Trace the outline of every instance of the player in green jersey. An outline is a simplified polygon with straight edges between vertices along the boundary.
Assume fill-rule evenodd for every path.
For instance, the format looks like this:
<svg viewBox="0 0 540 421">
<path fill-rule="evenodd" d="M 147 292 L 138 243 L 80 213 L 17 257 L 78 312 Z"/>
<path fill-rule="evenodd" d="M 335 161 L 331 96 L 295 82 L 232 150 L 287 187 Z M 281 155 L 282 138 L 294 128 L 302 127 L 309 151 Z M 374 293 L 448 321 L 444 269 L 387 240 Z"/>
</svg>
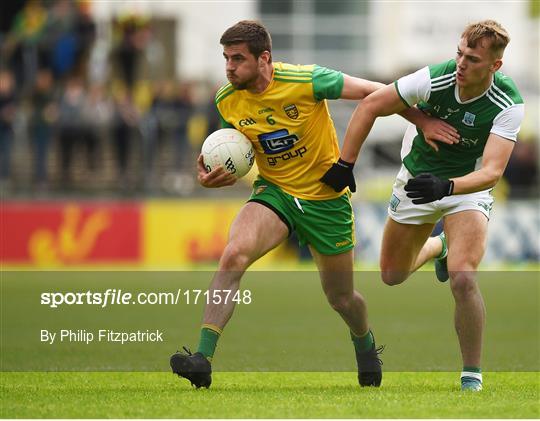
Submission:
<svg viewBox="0 0 540 421">
<path fill-rule="evenodd" d="M 509 41 L 508 33 L 498 22 L 487 20 L 466 26 L 458 45 L 456 58 L 438 65 L 425 67 L 368 96 L 353 113 L 345 138 L 340 160 L 353 164 L 356 160 L 360 149 L 377 117 L 398 113 L 416 104 L 418 108 L 449 123 L 459 135 L 459 141 L 453 141 L 454 133 L 445 128 L 438 135 L 448 143 L 437 144 L 426 138 L 420 128 L 408 127 L 401 150 L 403 164 L 395 182 L 388 210 L 389 216 L 384 230 L 380 263 L 382 278 L 387 285 L 398 285 L 429 259 L 435 258 L 437 275 L 440 281 L 449 280 L 455 303 L 455 324 L 463 360 L 461 386 L 463 390 L 482 390 L 481 360 L 482 338 L 485 320 L 485 309 L 482 296 L 475 279 L 477 269 L 485 250 L 488 220 L 493 200 L 489 192 L 502 176 L 514 146 L 524 112 L 523 101 L 513 81 L 500 72 L 504 50 Z M 342 168 L 333 166 L 321 180 L 338 190 L 347 185 L 349 174 Z M 428 238 L 435 224 L 441 217 L 444 222 L 444 232 L 440 237 Z"/>
<path fill-rule="evenodd" d="M 250 199 L 242 208 L 231 226 L 228 241 L 209 289 L 213 297 L 220 295 L 219 302 L 209 301 L 206 306 L 199 344 L 196 354 L 175 352 L 170 361 L 173 372 L 188 379 L 197 387 L 208 387 L 211 383 L 211 362 L 221 333 L 233 314 L 235 301 L 227 298 L 226 291 L 238 292 L 243 274 L 251 264 L 284 241 L 293 230 L 309 247 L 320 273 L 321 282 L 329 303 L 349 327 L 358 365 L 358 378 L 360 386 L 379 386 L 382 378 L 381 364 L 368 323 L 366 301 L 353 287 L 354 224 L 349 189 L 344 187 L 338 192 L 319 182 L 320 178 L 339 156 L 338 140 L 326 103 L 327 99 L 361 99 L 384 85 L 351 76 L 315 65 L 301 66 L 273 62 L 270 35 L 259 22 L 242 21 L 226 30 L 221 39 L 229 83 L 216 94 L 216 104 L 224 124 L 242 131 L 253 142 L 260 173 Z M 200 156 L 198 176 L 200 184 L 207 188 L 228 186 L 236 182 L 236 178 L 220 167 L 207 174 Z M 412 108 L 404 113 L 430 133 L 451 126 Z M 301 148 L 304 152 L 285 157 L 293 148 Z"/>
</svg>

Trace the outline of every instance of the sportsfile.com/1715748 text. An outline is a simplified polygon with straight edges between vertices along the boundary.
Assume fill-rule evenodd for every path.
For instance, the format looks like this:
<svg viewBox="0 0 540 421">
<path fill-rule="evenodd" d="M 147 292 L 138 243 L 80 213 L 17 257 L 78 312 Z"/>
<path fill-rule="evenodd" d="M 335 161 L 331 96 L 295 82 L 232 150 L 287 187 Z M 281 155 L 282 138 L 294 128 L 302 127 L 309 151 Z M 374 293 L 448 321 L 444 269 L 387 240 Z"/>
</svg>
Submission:
<svg viewBox="0 0 540 421">
<path fill-rule="evenodd" d="M 227 289 L 219 290 L 185 289 L 180 288 L 173 292 L 142 292 L 134 293 L 118 289 L 108 289 L 104 291 L 64 292 L 43 292 L 40 296 L 40 304 L 45 305 L 51 308 L 58 308 L 65 305 L 94 305 L 104 308 L 110 305 L 196 305 L 202 302 L 206 304 L 224 304 L 232 302 L 239 304 L 251 304 L 252 300 L 252 293 L 250 289 L 238 290 L 233 290 Z"/>
</svg>

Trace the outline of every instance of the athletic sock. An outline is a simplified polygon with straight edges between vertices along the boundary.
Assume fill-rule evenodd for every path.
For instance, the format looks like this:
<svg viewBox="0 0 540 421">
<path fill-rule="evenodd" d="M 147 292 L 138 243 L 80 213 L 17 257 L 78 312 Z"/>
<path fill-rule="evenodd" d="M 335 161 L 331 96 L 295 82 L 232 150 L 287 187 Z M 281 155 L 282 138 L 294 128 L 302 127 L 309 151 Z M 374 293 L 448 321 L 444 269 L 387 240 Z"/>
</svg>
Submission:
<svg viewBox="0 0 540 421">
<path fill-rule="evenodd" d="M 479 367 L 468 366 L 464 366 L 462 371 L 461 376 L 462 379 L 467 377 L 475 379 L 482 383 L 482 375 L 481 368 Z"/>
<path fill-rule="evenodd" d="M 354 345 L 356 351 L 361 353 L 366 352 L 372 349 L 374 342 L 374 338 L 370 329 L 368 332 L 361 336 L 356 336 L 351 330 L 350 333 L 351 339 Z"/>
<path fill-rule="evenodd" d="M 439 255 L 434 258 L 436 259 L 442 259 L 448 256 L 448 250 L 446 237 L 444 231 L 437 237 L 441 240 L 442 245 L 442 249 L 440 254 Z"/>
<path fill-rule="evenodd" d="M 205 356 L 210 362 L 213 357 L 219 338 L 222 332 L 222 330 L 216 326 L 207 324 L 204 324 L 201 329 L 200 339 L 198 348 L 197 352 L 201 353 L 204 357 Z"/>
</svg>

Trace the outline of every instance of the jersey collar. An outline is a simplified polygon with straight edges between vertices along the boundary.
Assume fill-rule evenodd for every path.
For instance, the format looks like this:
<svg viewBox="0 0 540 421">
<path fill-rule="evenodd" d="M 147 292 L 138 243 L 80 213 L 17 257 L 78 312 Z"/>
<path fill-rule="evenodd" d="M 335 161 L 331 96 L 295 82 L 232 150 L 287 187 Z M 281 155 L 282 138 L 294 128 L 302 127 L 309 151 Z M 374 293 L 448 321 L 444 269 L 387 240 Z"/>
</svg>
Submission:
<svg viewBox="0 0 540 421">
<path fill-rule="evenodd" d="M 465 101 L 462 101 L 459 96 L 459 88 L 456 82 L 455 86 L 455 97 L 456 101 L 460 104 L 467 104 L 471 103 L 484 96 L 491 88 L 494 82 L 494 75 L 492 75 L 492 80 L 489 87 L 481 94 L 478 96 Z"/>
</svg>

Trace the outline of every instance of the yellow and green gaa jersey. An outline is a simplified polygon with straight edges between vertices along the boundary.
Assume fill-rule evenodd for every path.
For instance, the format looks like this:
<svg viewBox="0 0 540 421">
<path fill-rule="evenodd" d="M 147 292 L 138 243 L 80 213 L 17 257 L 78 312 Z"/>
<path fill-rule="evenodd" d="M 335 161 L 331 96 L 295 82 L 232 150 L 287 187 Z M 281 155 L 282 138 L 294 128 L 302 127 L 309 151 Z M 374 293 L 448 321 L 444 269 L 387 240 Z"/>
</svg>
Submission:
<svg viewBox="0 0 540 421">
<path fill-rule="evenodd" d="M 274 69 L 272 79 L 266 90 L 256 95 L 246 90 L 235 90 L 231 84 L 224 85 L 216 94 L 216 104 L 224 127 L 235 128 L 247 136 L 253 143 L 260 175 L 270 182 L 276 184 L 286 192 L 301 199 L 316 200 L 332 199 L 342 195 L 318 180 L 339 157 L 339 145 L 334 125 L 329 113 L 326 99 L 338 99 L 341 95 L 344 81 L 342 73 L 315 65 L 294 65 L 283 63 L 273 63 Z"/>
</svg>

